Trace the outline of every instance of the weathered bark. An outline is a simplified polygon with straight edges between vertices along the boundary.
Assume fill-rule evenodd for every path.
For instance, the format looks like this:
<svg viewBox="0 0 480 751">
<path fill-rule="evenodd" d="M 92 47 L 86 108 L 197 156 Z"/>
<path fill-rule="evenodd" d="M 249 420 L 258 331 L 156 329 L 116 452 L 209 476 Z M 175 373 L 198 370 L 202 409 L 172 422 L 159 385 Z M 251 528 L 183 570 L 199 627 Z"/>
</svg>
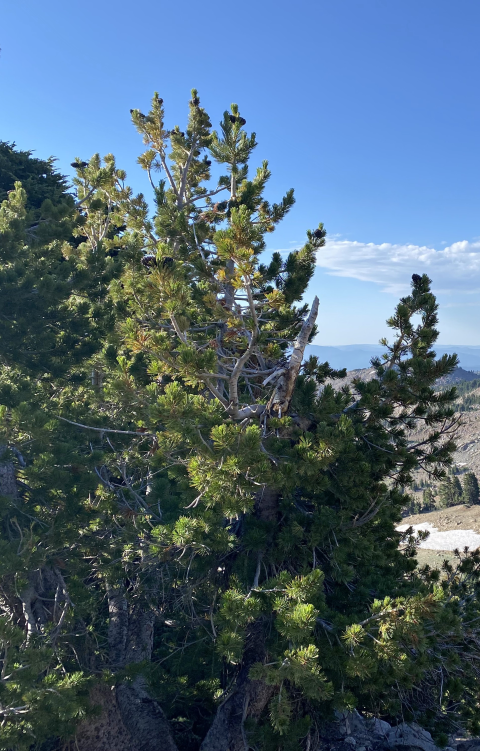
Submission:
<svg viewBox="0 0 480 751">
<path fill-rule="evenodd" d="M 46 567 L 42 567 L 30 573 L 28 577 L 28 585 L 16 595 L 21 602 L 24 624 L 27 634 L 27 642 L 36 633 L 42 633 L 47 623 L 52 623 L 56 626 L 61 618 L 60 608 L 68 606 L 70 602 L 63 578 L 58 570 Z"/>
<path fill-rule="evenodd" d="M 233 692 L 218 709 L 211 727 L 201 746 L 200 751 L 248 751 L 249 747 L 244 728 L 246 719 L 258 720 L 276 689 L 262 681 L 253 680 L 248 677 L 253 664 L 265 661 L 266 653 L 263 621 L 259 620 L 249 626 L 242 663 Z M 256 496 L 254 511 L 256 517 L 271 524 L 275 523 L 278 517 L 279 490 L 265 486 Z M 258 586 L 259 566 L 252 586 Z M 262 557 L 260 553 L 259 565 Z"/>
<path fill-rule="evenodd" d="M 150 660 L 153 646 L 153 633 L 155 614 L 146 602 L 138 601 L 128 604 L 123 583 L 119 583 L 114 586 L 107 584 L 107 595 L 109 611 L 109 626 L 108 633 L 110 666 L 117 668 L 122 668 L 126 665 Z"/>
<path fill-rule="evenodd" d="M 15 468 L 13 462 L 4 458 L 7 447 L 0 445 L 0 495 L 16 499 L 18 496 L 18 487 L 16 481 Z"/>
<path fill-rule="evenodd" d="M 98 684 L 91 690 L 90 701 L 98 710 L 98 715 L 90 717 L 77 728 L 74 741 L 69 745 L 68 751 L 178 751 L 170 732 L 168 721 L 160 707 L 149 695 L 144 686 L 141 678 L 137 678 L 129 685 L 124 683 L 116 687 L 111 687 L 104 684 Z"/>
<path fill-rule="evenodd" d="M 210 729 L 201 746 L 200 751 L 247 751 L 250 747 L 244 729 L 246 719 L 258 720 L 274 692 L 276 687 L 266 685 L 264 682 L 247 679 L 240 685 L 224 704 L 220 706 Z"/>
<path fill-rule="evenodd" d="M 200 751 L 248 751 L 249 746 L 244 729 L 246 719 L 258 720 L 275 690 L 275 686 L 269 686 L 262 681 L 256 681 L 249 678 L 250 669 L 255 663 L 264 661 L 266 655 L 263 630 L 264 624 L 260 621 L 256 621 L 249 629 L 241 668 L 239 673 L 234 691 L 219 708 L 212 724 L 201 746 Z"/>
<path fill-rule="evenodd" d="M 269 409 L 274 412 L 277 412 L 279 416 L 285 415 L 288 411 L 304 355 L 305 349 L 317 318 L 319 305 L 319 298 L 315 297 L 309 314 L 307 318 L 303 323 L 293 348 L 288 367 L 280 377 L 277 382 L 275 391 L 269 403 Z"/>
<path fill-rule="evenodd" d="M 102 684 L 97 684 L 90 693 L 90 702 L 96 707 L 98 714 L 83 722 L 77 729 L 74 740 L 66 747 L 65 751 L 132 751 L 136 748 L 132 745 L 131 735 L 123 723 L 121 711 L 118 705 L 115 688 Z"/>
<path fill-rule="evenodd" d="M 277 520 L 278 512 L 278 504 L 280 496 L 278 491 L 268 486 L 264 486 L 262 490 L 257 493 L 255 500 L 255 516 L 263 521 L 273 523 Z"/>
<path fill-rule="evenodd" d="M 155 613 L 149 608 L 145 608 L 144 604 L 138 603 L 130 608 L 129 612 L 127 637 L 125 653 L 125 664 L 139 663 L 145 661 L 150 661 L 153 647 L 153 634 L 155 617 Z"/>
<path fill-rule="evenodd" d="M 121 712 L 122 720 L 130 735 L 131 741 L 131 751 L 179 751 L 172 737 L 168 721 L 160 706 L 148 693 L 144 679 L 140 675 L 130 685 L 124 683 L 117 687 L 116 692 L 117 703 Z"/>
<path fill-rule="evenodd" d="M 109 689 L 97 685 L 92 692 L 90 701 L 101 709 L 99 717 L 91 717 L 78 728 L 75 740 L 77 751 L 148 751 L 178 751 L 170 731 L 168 720 L 159 704 L 149 695 L 145 679 L 138 675 L 131 683 L 123 682 Z M 153 633 L 155 614 L 145 601 L 128 603 L 124 585 L 121 581 L 115 585 L 107 585 L 107 596 L 109 611 L 109 628 L 108 635 L 110 666 L 115 671 L 132 664 L 150 660 L 153 646 Z"/>
<path fill-rule="evenodd" d="M 119 668 L 123 667 L 125 663 L 125 652 L 128 629 L 128 606 L 123 585 L 113 586 L 107 583 L 106 587 L 109 613 L 108 641 L 109 647 L 109 658 L 112 668 L 118 667 Z"/>
</svg>

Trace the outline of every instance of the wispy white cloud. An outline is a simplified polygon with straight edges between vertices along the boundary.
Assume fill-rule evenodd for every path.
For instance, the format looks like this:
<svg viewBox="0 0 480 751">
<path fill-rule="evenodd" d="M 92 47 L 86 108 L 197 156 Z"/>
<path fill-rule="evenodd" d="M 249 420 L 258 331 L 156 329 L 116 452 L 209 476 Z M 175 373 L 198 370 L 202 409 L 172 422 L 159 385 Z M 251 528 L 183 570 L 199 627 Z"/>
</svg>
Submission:
<svg viewBox="0 0 480 751">
<path fill-rule="evenodd" d="M 442 309 L 449 308 L 459 308 L 476 307 L 480 307 L 480 301 L 469 302 L 465 302 L 464 298 L 455 302 L 442 302 Z"/>
<path fill-rule="evenodd" d="M 412 273 L 427 273 L 432 279 L 435 292 L 473 294 L 480 291 L 480 241 L 461 241 L 439 250 L 425 246 L 364 243 L 340 239 L 333 237 L 328 239 L 325 247 L 318 251 L 317 264 L 331 275 L 354 278 L 363 281 L 374 282 L 382 286 L 384 290 L 396 295 L 405 293 L 409 288 Z"/>
</svg>

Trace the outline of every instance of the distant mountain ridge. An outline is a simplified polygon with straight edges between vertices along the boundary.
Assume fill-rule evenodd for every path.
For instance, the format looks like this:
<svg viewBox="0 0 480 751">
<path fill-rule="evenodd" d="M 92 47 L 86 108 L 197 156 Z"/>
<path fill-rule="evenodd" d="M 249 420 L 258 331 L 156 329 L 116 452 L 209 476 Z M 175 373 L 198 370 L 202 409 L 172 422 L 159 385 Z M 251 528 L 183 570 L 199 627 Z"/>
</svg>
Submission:
<svg viewBox="0 0 480 751">
<path fill-rule="evenodd" d="M 352 370 L 368 368 L 372 357 L 381 355 L 386 349 L 380 344 L 368 344 L 327 346 L 311 344 L 307 346 L 305 356 L 316 355 L 321 362 L 328 361 L 331 367 L 338 369 L 345 368 Z M 434 349 L 438 358 L 444 354 L 457 354 L 459 358 L 461 367 L 465 370 L 480 372 L 480 345 L 436 345 Z"/>
<path fill-rule="evenodd" d="M 355 369 L 348 371 L 344 378 L 336 379 L 327 379 L 326 383 L 332 384 L 335 390 L 339 390 L 345 386 L 351 386 L 355 379 L 368 382 L 376 378 L 376 371 L 374 367 L 369 368 Z M 436 387 L 441 387 L 458 384 L 464 381 L 480 381 L 479 374 L 457 367 L 448 375 L 441 378 L 436 381 Z"/>
</svg>

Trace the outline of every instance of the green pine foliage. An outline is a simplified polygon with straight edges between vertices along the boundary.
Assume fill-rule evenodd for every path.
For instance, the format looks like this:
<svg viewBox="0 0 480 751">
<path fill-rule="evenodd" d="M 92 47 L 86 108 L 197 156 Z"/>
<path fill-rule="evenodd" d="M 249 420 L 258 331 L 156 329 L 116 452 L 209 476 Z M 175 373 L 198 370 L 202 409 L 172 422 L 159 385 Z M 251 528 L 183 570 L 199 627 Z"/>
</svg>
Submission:
<svg viewBox="0 0 480 751">
<path fill-rule="evenodd" d="M 64 204 L 71 207 L 74 199 L 67 193 L 68 187 L 67 180 L 54 167 L 55 160 L 51 157 L 45 161 L 32 156 L 32 151 L 20 151 L 12 144 L 0 141 L 0 203 L 7 200 L 9 192 L 13 190 L 16 182 L 21 182 L 27 196 L 26 209 L 35 213 L 39 212 L 46 201 L 56 206 Z"/>
<path fill-rule="evenodd" d="M 435 510 L 435 500 L 432 489 L 427 487 L 423 490 L 421 498 L 417 495 L 413 496 L 410 505 L 406 509 L 406 513 L 411 514 L 426 513 Z"/>
<path fill-rule="evenodd" d="M 448 476 L 438 485 L 439 507 L 444 508 L 457 505 L 462 502 L 462 487 L 457 476 Z"/>
<path fill-rule="evenodd" d="M 193 89 L 186 128 L 166 126 L 162 99 L 155 94 L 148 115 L 132 109 L 132 119 L 147 148 L 138 160 L 154 187 L 154 206 L 132 192 L 112 155 L 75 161 L 74 197 L 53 200 L 32 223 L 27 189 L 16 183 L 0 208 L 1 252 L 0 283 L 8 301 L 1 312 L 9 321 L 0 335 L 2 472 L 16 470 L 17 490 L 1 498 L 0 608 L 2 749 L 29 749 L 56 737 L 82 750 L 82 718 L 96 722 L 88 691 L 97 685 L 113 687 L 135 749 L 142 745 L 138 706 L 162 724 L 161 742 L 186 751 L 233 748 L 244 737 L 261 750 L 302 748 L 337 707 L 420 720 L 439 732 L 460 721 L 474 731 L 478 720 L 476 643 L 465 630 L 478 616 L 479 556 L 461 555 L 457 570 L 446 567 L 447 577 L 416 565 L 414 538 L 394 531 L 410 499 L 403 491 L 419 467 L 440 480 L 452 462 L 455 390 L 434 391 L 435 381 L 456 367 L 456 357 L 435 358 L 437 304 L 427 276 L 416 277 L 389 322 L 393 336 L 383 358 L 374 361 L 377 379 L 337 391 L 326 381 L 342 374 L 313 358 L 303 362 L 304 347 L 315 334 L 316 298 L 310 309 L 302 301 L 327 233 L 321 223 L 307 232 L 304 245 L 286 256 L 265 253 L 267 237 L 295 203 L 292 190 L 276 203 L 268 199 L 268 163 L 249 171 L 257 140 L 234 104 L 215 132 Z M 420 423 L 428 428 L 428 439 L 414 442 L 410 430 Z"/>
<path fill-rule="evenodd" d="M 432 489 L 427 487 L 423 490 L 422 499 L 422 510 L 427 512 L 429 511 L 433 511 L 435 507 L 435 501 Z"/>
<path fill-rule="evenodd" d="M 96 486 L 92 462 L 85 473 L 85 445 L 54 420 L 64 404 L 72 415 L 81 406 L 82 415 L 88 408 L 89 394 L 95 392 L 91 384 L 92 358 L 103 345 L 105 334 L 113 325 L 113 308 L 106 296 L 114 265 L 110 259 L 84 255 L 74 236 L 81 222 L 78 203 L 66 191 L 66 180 L 53 171 L 51 162 L 41 163 L 24 153 L 2 147 L 3 176 L 21 176 L 26 187 L 16 180 L 0 208 L 0 317 L 0 470 L 14 466 L 17 479 L 15 495 L 0 496 L 1 540 L 0 572 L 2 611 L 2 681 L 0 688 L 2 714 L 1 748 L 27 748 L 53 734 L 65 735 L 84 716 L 88 702 L 89 677 L 74 663 L 65 668 L 57 642 L 60 631 L 67 626 L 70 600 L 61 571 L 65 569 L 64 555 L 78 535 L 80 518 L 86 521 L 83 503 Z M 11 607 L 23 609 L 25 616 L 11 619 Z M 69 570 L 69 591 L 75 586 Z"/>
<path fill-rule="evenodd" d="M 476 474 L 473 472 L 467 472 L 464 476 L 463 480 L 462 497 L 462 502 L 468 505 L 476 504 L 480 503 L 480 493 L 478 480 Z"/>
</svg>

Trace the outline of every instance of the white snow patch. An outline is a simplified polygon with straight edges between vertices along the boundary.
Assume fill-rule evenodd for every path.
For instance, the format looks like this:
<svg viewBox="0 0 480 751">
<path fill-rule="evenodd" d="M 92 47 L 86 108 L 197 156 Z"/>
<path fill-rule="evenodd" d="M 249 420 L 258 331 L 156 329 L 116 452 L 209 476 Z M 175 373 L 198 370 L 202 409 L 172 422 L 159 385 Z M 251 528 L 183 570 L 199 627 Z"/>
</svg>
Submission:
<svg viewBox="0 0 480 751">
<path fill-rule="evenodd" d="M 409 526 L 413 527 L 414 531 L 427 531 L 431 533 L 428 538 L 420 543 L 419 547 L 423 549 L 433 550 L 452 551 L 458 548 L 461 550 L 467 546 L 470 550 L 474 550 L 480 547 L 480 535 L 472 530 L 452 530 L 441 532 L 429 522 L 425 522 L 420 524 L 410 525 L 406 524 L 398 526 L 396 529 L 401 532 L 406 530 Z"/>
</svg>

